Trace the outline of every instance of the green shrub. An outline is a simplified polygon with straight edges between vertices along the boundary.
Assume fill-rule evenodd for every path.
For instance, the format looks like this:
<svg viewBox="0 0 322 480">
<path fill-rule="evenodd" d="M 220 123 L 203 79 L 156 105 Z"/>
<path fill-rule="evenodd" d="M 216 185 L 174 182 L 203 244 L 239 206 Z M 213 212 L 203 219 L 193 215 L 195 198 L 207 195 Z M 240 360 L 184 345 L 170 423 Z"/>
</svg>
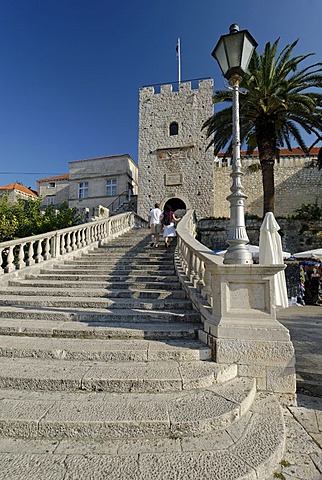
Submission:
<svg viewBox="0 0 322 480">
<path fill-rule="evenodd" d="M 312 204 L 302 204 L 301 208 L 296 209 L 294 214 L 290 217 L 293 219 L 299 220 L 314 221 L 321 220 L 322 218 L 322 208 L 316 203 Z"/>
</svg>

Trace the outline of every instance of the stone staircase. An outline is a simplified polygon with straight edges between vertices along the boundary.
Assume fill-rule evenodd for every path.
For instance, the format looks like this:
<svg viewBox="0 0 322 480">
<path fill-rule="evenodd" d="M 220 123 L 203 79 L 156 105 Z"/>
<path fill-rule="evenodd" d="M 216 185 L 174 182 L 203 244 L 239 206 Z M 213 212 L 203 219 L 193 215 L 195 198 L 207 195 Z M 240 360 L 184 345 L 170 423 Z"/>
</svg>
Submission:
<svg viewBox="0 0 322 480">
<path fill-rule="evenodd" d="M 106 245 L 48 268 L 44 267 L 37 273 L 13 280 L 0 293 L 0 479 L 28 480 L 107 479 L 240 480 L 271 479 L 283 454 L 285 433 L 281 408 L 274 395 L 257 393 L 253 378 L 237 378 L 237 365 L 219 365 L 212 361 L 212 351 L 198 340 L 198 330 L 202 328 L 200 317 L 181 288 L 174 267 L 174 247 L 149 248 L 150 239 L 145 229 L 135 229 Z"/>
</svg>

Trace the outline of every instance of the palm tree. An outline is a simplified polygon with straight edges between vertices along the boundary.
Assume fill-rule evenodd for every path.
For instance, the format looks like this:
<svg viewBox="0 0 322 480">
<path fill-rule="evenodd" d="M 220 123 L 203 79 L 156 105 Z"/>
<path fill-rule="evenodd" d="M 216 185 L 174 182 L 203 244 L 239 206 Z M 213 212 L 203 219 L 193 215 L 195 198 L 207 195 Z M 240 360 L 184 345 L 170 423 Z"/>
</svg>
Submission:
<svg viewBox="0 0 322 480">
<path fill-rule="evenodd" d="M 301 132 L 305 132 L 319 139 L 322 131 L 322 96 L 317 89 L 322 88 L 322 63 L 316 63 L 300 69 L 300 64 L 313 54 L 302 55 L 291 57 L 298 40 L 284 48 L 281 53 L 277 54 L 279 39 L 272 44 L 268 41 L 263 52 L 260 56 L 255 50 L 251 60 L 248 71 L 244 76 L 240 84 L 241 94 L 239 99 L 240 109 L 240 136 L 241 144 L 247 145 L 247 151 L 250 155 L 257 146 L 261 166 L 264 197 L 264 214 L 269 211 L 274 212 L 274 162 L 280 148 L 287 146 L 291 151 L 294 141 L 306 154 L 310 150 L 304 142 Z M 204 123 L 203 127 L 207 133 L 207 137 L 213 136 L 208 148 L 213 144 L 215 155 L 224 149 L 228 155 L 232 152 L 232 105 L 218 111 Z M 215 91 L 214 103 L 232 102 L 232 91 Z"/>
</svg>

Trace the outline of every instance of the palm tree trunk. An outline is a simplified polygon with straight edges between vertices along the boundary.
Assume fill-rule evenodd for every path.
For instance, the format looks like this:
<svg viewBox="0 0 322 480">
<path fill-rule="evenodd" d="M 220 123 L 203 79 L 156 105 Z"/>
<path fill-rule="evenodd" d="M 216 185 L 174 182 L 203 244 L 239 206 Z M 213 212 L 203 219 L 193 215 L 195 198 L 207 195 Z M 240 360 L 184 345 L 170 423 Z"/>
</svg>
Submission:
<svg viewBox="0 0 322 480">
<path fill-rule="evenodd" d="M 261 161 L 262 176 L 263 192 L 264 196 L 263 207 L 263 218 L 267 212 L 274 212 L 275 208 L 275 199 L 274 176 L 274 162 L 270 161 Z"/>
<path fill-rule="evenodd" d="M 274 212 L 275 206 L 274 170 L 276 151 L 276 146 L 275 121 L 271 118 L 264 117 L 258 120 L 256 127 L 256 133 L 258 145 L 259 156 L 262 172 L 262 179 L 264 199 L 263 204 L 263 218 L 267 212 Z"/>
</svg>

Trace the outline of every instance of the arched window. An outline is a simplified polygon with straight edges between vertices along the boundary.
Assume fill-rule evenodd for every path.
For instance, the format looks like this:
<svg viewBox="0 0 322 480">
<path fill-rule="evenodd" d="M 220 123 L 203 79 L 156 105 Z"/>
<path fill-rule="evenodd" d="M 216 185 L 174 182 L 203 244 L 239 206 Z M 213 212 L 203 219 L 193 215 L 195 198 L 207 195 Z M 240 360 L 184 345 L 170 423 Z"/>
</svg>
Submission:
<svg viewBox="0 0 322 480">
<path fill-rule="evenodd" d="M 177 135 L 178 135 L 178 123 L 176 122 L 172 122 L 170 125 L 169 130 L 170 136 Z"/>
</svg>

